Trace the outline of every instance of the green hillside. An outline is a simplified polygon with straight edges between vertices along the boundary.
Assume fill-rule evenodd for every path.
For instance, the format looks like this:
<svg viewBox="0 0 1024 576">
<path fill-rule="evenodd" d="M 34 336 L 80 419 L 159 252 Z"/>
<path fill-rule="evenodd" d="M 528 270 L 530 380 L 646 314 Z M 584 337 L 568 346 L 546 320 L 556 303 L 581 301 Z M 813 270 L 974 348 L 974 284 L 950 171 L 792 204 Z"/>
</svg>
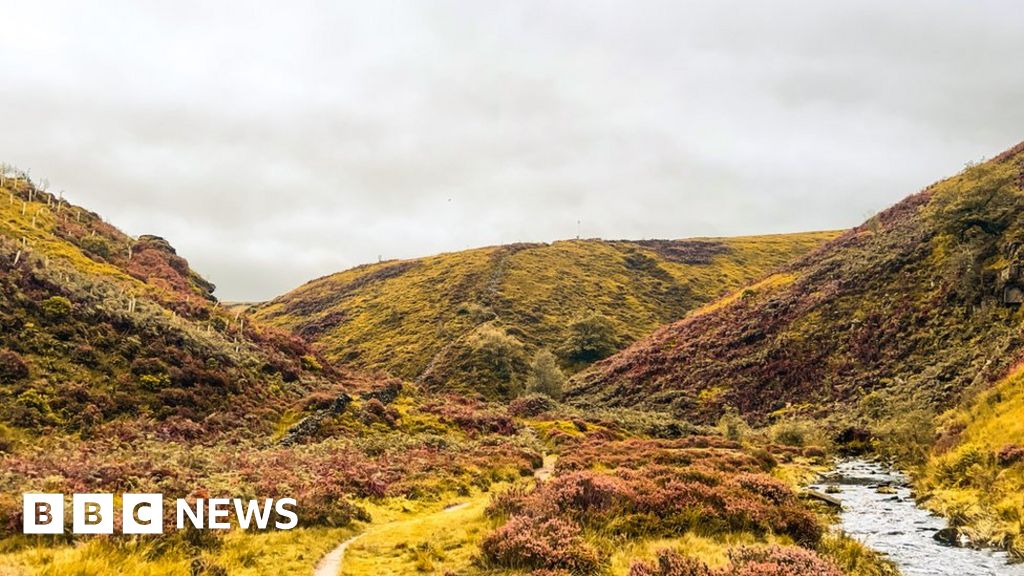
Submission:
<svg viewBox="0 0 1024 576">
<path fill-rule="evenodd" d="M 316 280 L 254 309 L 254 319 L 290 331 L 319 345 L 327 357 L 360 368 L 385 371 L 408 379 L 419 379 L 433 388 L 480 391 L 492 396 L 511 396 L 523 387 L 528 365 L 538 349 L 554 352 L 564 370 L 573 371 L 624 347 L 657 327 L 757 279 L 837 236 L 832 232 L 816 233 L 723 239 L 628 241 L 583 240 L 490 247 L 417 259 L 366 265 Z"/>
<path fill-rule="evenodd" d="M 197 422 L 206 430 L 267 431 L 290 403 L 313 391 L 341 386 L 351 377 L 323 365 L 303 342 L 282 333 L 252 325 L 221 308 L 212 294 L 214 286 L 196 274 L 165 240 L 152 236 L 128 237 L 95 214 L 36 188 L 24 175 L 6 174 L 0 186 L 0 395 L 0 420 L 9 434 L 53 430 L 84 433 L 118 417 Z"/>
<path fill-rule="evenodd" d="M 655 408 L 695 420 L 712 421 L 731 408 L 757 421 L 788 415 L 824 415 L 850 411 L 839 407 L 856 407 L 865 415 L 879 417 L 878 407 L 911 402 L 930 409 L 946 407 L 992 384 L 1019 358 L 1021 347 L 1021 302 L 1024 298 L 1024 193 L 1021 188 L 1023 144 L 910 197 L 763 282 L 661 330 L 577 377 L 570 393 L 575 402 Z"/>
<path fill-rule="evenodd" d="M 929 507 L 953 520 L 953 525 L 975 542 L 1013 550 L 1018 557 L 1024 555 L 1024 475 L 1024 371 L 1019 365 L 995 386 L 964 406 L 951 410 L 940 418 L 939 436 L 932 454 L 921 475 L 919 485 Z"/>
</svg>

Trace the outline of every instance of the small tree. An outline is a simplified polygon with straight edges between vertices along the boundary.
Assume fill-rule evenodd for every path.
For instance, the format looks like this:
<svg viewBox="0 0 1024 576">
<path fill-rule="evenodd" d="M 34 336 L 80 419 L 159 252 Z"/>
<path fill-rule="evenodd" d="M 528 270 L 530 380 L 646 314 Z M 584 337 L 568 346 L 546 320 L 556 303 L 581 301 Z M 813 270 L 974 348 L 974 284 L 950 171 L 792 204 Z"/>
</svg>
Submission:
<svg viewBox="0 0 1024 576">
<path fill-rule="evenodd" d="M 522 394 L 522 374 L 526 372 L 527 364 L 522 342 L 507 333 L 501 328 L 493 325 L 481 325 L 469 340 L 472 355 L 468 365 L 472 366 L 478 380 L 477 384 L 484 387 L 493 387 L 497 394 L 505 398 L 512 398 Z"/>
<path fill-rule="evenodd" d="M 752 430 L 750 426 L 735 408 L 729 407 L 725 411 L 719 420 L 717 426 L 719 430 L 727 439 L 738 442 L 742 441 L 749 436 Z"/>
<path fill-rule="evenodd" d="M 570 333 L 562 347 L 563 355 L 570 360 L 577 362 L 592 362 L 601 359 L 614 353 L 618 347 L 616 331 L 614 324 L 610 319 L 600 314 L 594 314 L 577 320 L 570 325 Z"/>
<path fill-rule="evenodd" d="M 561 400 L 567 379 L 557 364 L 556 357 L 546 349 L 541 349 L 534 355 L 527 380 L 527 387 L 530 392 L 542 394 L 556 400 Z"/>
</svg>

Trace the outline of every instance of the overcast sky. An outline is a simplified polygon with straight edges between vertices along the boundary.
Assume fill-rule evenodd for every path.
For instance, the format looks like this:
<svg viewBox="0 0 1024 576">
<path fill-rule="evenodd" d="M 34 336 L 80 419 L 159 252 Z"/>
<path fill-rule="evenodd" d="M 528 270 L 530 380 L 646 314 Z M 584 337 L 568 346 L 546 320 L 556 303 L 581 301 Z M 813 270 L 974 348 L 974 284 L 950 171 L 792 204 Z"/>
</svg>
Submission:
<svg viewBox="0 0 1024 576">
<path fill-rule="evenodd" d="M 49 1 L 5 1 L 0 8 L 0 159 L 25 169 L 129 233 L 163 235 L 230 300 L 268 299 L 309 279 L 358 264 L 516 241 L 551 241 L 581 234 L 587 237 L 638 238 L 750 234 L 847 227 L 964 165 L 1024 140 L 1024 13 L 1018 0 L 745 2 L 488 0 L 387 2 Z"/>
</svg>

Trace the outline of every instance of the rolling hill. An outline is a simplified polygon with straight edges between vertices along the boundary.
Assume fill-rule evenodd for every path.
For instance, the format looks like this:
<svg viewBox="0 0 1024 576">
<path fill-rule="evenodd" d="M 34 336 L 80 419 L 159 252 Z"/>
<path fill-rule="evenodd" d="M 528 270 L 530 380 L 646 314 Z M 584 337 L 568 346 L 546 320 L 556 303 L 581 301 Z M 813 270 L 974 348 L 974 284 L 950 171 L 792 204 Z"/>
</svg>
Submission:
<svg viewBox="0 0 1024 576">
<path fill-rule="evenodd" d="M 822 415 L 853 407 L 868 410 L 873 400 L 913 402 L 934 408 L 947 407 L 991 385 L 1021 356 L 1021 303 L 1024 298 L 1024 193 L 1022 189 L 1023 143 L 982 164 L 968 166 L 959 174 L 925 188 L 765 280 L 670 325 L 575 377 L 568 395 L 577 403 L 611 406 L 638 406 L 667 411 L 697 421 L 712 421 L 732 408 L 758 422 L 789 414 Z"/>
<path fill-rule="evenodd" d="M 255 320 L 290 331 L 319 345 L 327 358 L 363 369 L 378 370 L 426 383 L 429 388 L 480 392 L 492 397 L 508 397 L 520 391 L 531 357 L 542 348 L 557 354 L 562 367 L 572 372 L 631 343 L 656 328 L 759 278 L 837 235 L 829 232 L 721 239 L 626 241 L 583 240 L 490 247 L 417 259 L 366 265 L 318 279 L 252 310 Z"/>
<path fill-rule="evenodd" d="M 205 430 L 267 431 L 289 403 L 309 393 L 358 383 L 360 379 L 324 364 L 300 339 L 247 323 L 222 308 L 213 295 L 214 286 L 195 273 L 165 240 L 154 236 L 130 237 L 103 221 L 98 215 L 37 188 L 24 174 L 5 171 L 0 183 L 0 425 L 15 435 L 47 430 L 86 433 L 98 425 L 120 417 L 143 418 L 174 422 L 191 422 Z"/>
</svg>

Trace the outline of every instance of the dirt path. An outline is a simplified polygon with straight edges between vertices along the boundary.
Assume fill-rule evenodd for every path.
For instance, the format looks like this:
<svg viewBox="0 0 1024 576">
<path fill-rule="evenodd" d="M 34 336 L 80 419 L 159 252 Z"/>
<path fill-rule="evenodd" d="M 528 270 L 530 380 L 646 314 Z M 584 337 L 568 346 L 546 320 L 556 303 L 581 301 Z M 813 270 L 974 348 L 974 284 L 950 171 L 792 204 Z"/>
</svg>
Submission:
<svg viewBox="0 0 1024 576">
<path fill-rule="evenodd" d="M 340 573 L 343 558 L 345 553 L 349 546 L 365 535 L 365 533 L 354 536 L 343 542 L 321 559 L 314 570 L 314 576 L 336 576 Z"/>
<path fill-rule="evenodd" d="M 535 470 L 534 473 L 534 477 L 539 481 L 546 481 L 551 477 L 554 471 L 554 466 L 558 456 L 551 454 L 544 454 L 542 467 Z"/>
<path fill-rule="evenodd" d="M 393 528 L 402 524 L 421 521 L 423 517 L 417 517 L 407 520 L 403 520 L 386 523 L 375 529 L 368 530 L 362 533 L 347 539 L 321 559 L 314 570 L 314 576 L 338 576 L 341 572 L 344 556 L 349 547 L 361 539 L 382 529 Z M 450 505 L 433 515 L 440 515 L 454 513 L 471 505 L 474 501 L 468 501 L 462 503 Z"/>
<path fill-rule="evenodd" d="M 477 500 L 471 500 L 449 506 L 433 514 L 422 517 L 417 517 L 385 523 L 345 540 L 320 560 L 314 570 L 314 576 L 338 576 L 341 572 L 344 558 L 347 550 L 354 544 L 364 538 L 380 531 L 390 530 L 417 522 L 421 522 L 432 517 L 455 513 L 474 504 Z M 539 481 L 544 481 L 550 478 L 553 473 L 556 456 L 545 454 L 542 467 L 534 471 L 534 477 Z M 479 498 L 490 498 L 483 495 Z"/>
</svg>

